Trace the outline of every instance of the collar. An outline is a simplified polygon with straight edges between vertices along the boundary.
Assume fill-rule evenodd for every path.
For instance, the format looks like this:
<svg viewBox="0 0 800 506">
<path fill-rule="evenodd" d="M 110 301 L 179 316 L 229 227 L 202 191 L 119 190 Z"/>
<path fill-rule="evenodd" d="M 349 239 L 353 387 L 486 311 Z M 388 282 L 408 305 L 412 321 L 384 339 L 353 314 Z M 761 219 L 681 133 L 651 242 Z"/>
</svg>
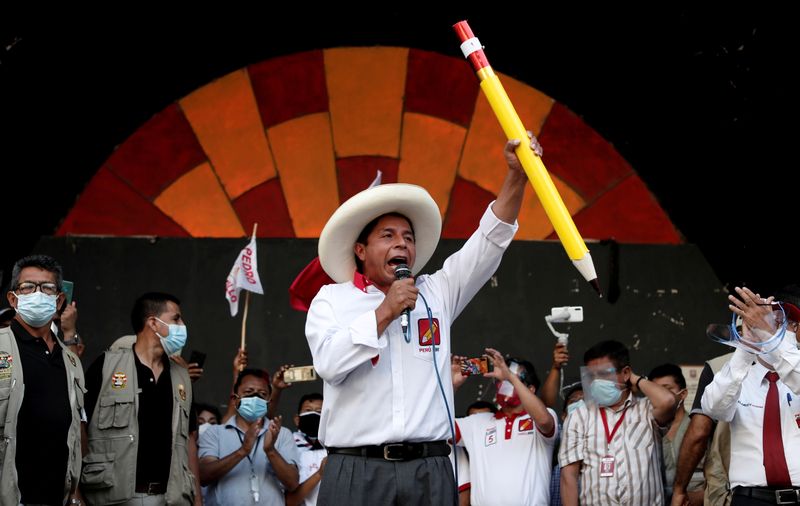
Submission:
<svg viewBox="0 0 800 506">
<path fill-rule="evenodd" d="M 136 366 L 142 366 L 150 369 L 150 367 L 142 363 L 137 354 L 134 347 L 135 345 L 135 341 L 130 349 L 134 356 Z M 161 361 L 164 365 L 164 370 L 169 370 L 170 366 L 170 361 L 166 353 L 162 353 Z"/>
<path fill-rule="evenodd" d="M 232 428 L 240 433 L 244 434 L 244 432 L 237 424 L 236 422 L 238 414 L 234 414 L 223 424 L 226 429 Z M 265 418 L 265 422 L 259 431 L 258 436 L 260 436 L 268 429 L 269 419 Z"/>
<path fill-rule="evenodd" d="M 760 385 L 768 384 L 768 381 L 766 377 L 767 372 L 773 372 L 763 365 L 759 360 L 755 360 L 754 364 L 752 366 L 751 371 L 759 380 Z M 779 377 L 779 383 L 781 380 Z"/>
<path fill-rule="evenodd" d="M 324 449 L 318 438 L 316 439 L 309 438 L 306 434 L 299 430 L 295 434 L 299 435 L 302 440 L 305 444 L 305 446 L 309 447 L 310 449 L 315 450 Z"/>
<path fill-rule="evenodd" d="M 363 292 L 367 294 L 367 288 L 373 283 L 365 275 L 355 270 L 354 275 L 353 282 L 354 286 Z"/>
<path fill-rule="evenodd" d="M 507 421 L 512 421 L 519 417 L 528 414 L 524 409 L 517 413 L 513 413 L 510 415 L 505 415 L 502 410 L 498 410 L 494 415 L 494 418 L 498 420 L 505 418 Z"/>
<path fill-rule="evenodd" d="M 600 407 L 602 409 L 606 409 L 611 411 L 614 413 L 619 413 L 624 411 L 637 402 L 638 402 L 638 398 L 628 389 L 628 395 L 626 399 L 621 406 L 620 405 L 617 409 L 613 409 L 609 406 Z"/>
<path fill-rule="evenodd" d="M 33 341 L 37 339 L 43 339 L 38 337 L 31 335 L 27 330 L 20 322 L 13 318 L 10 325 L 12 331 L 17 338 L 27 342 Z M 56 337 L 50 329 L 51 338 L 57 341 Z"/>
</svg>

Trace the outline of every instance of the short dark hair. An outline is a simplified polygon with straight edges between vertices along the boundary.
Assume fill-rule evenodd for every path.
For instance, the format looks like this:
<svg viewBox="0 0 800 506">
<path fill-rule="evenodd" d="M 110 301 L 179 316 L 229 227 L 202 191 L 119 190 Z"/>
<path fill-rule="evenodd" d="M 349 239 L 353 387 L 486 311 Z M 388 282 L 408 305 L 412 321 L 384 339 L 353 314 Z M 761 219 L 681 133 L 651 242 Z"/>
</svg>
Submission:
<svg viewBox="0 0 800 506">
<path fill-rule="evenodd" d="M 587 364 L 589 361 L 605 357 L 608 357 L 619 373 L 625 367 L 630 365 L 630 358 L 628 348 L 623 344 L 614 340 L 607 340 L 596 344 L 586 351 L 584 355 L 584 364 Z"/>
<path fill-rule="evenodd" d="M 669 376 L 673 378 L 676 384 L 682 389 L 686 389 L 686 381 L 681 369 L 679 366 L 671 363 L 665 363 L 652 369 L 648 375 L 648 379 L 652 380 Z"/>
<path fill-rule="evenodd" d="M 520 365 L 524 370 L 519 373 L 520 380 L 527 386 L 533 386 L 538 390 L 540 385 L 540 381 L 537 375 L 534 367 L 532 363 L 524 359 L 513 357 L 506 357 L 505 360 L 507 364 L 516 363 Z"/>
<path fill-rule="evenodd" d="M 323 401 L 323 395 L 317 392 L 313 393 L 305 394 L 300 399 L 297 412 L 300 413 L 303 405 L 306 401 L 314 401 L 318 400 Z"/>
<path fill-rule="evenodd" d="M 222 423 L 222 416 L 220 411 L 217 407 L 210 404 L 197 402 L 192 404 L 194 404 L 195 413 L 199 416 L 202 411 L 207 411 L 213 414 L 218 419 L 218 423 Z"/>
<path fill-rule="evenodd" d="M 170 294 L 159 292 L 148 292 L 136 299 L 131 314 L 131 323 L 134 333 L 138 334 L 144 329 L 146 320 L 151 317 L 158 316 L 166 311 L 167 302 L 172 302 L 180 306 L 180 302 L 178 298 Z"/>
<path fill-rule="evenodd" d="M 268 371 L 264 369 L 246 368 L 239 373 L 236 380 L 233 388 L 233 392 L 237 393 L 239 388 L 245 377 L 250 376 L 254 376 L 264 380 L 267 383 L 268 389 L 271 395 L 272 388 Z"/>
<path fill-rule="evenodd" d="M 356 243 L 367 245 L 368 237 L 375 228 L 380 220 L 385 217 L 388 216 L 398 217 L 406 220 L 411 228 L 412 234 L 414 234 L 414 229 L 413 224 L 408 217 L 400 213 L 395 212 L 391 212 L 380 215 L 368 223 L 362 230 L 356 239 Z M 359 258 L 354 254 L 357 272 L 363 272 L 363 265 Z"/>
<path fill-rule="evenodd" d="M 487 401 L 481 400 L 474 402 L 467 407 L 466 413 L 469 413 L 473 409 L 488 409 L 491 413 L 496 413 L 498 410 L 496 405 Z"/>
<path fill-rule="evenodd" d="M 55 274 L 58 292 L 62 290 L 63 274 L 63 270 L 61 266 L 54 258 L 47 255 L 39 254 L 33 254 L 20 259 L 13 265 L 11 280 L 9 287 L 9 291 L 15 291 L 18 285 L 21 271 L 25 268 L 32 267 L 38 268 Z"/>
</svg>

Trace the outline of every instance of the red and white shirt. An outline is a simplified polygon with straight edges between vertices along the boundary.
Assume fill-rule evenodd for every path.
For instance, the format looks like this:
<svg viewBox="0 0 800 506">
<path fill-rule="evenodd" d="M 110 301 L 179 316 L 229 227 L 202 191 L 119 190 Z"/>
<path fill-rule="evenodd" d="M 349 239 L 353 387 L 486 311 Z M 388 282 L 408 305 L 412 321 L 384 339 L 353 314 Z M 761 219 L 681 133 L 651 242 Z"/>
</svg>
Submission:
<svg viewBox="0 0 800 506">
<path fill-rule="evenodd" d="M 553 420 L 554 427 L 551 434 L 542 434 L 530 416 L 525 412 L 508 418 L 501 413 L 479 413 L 457 420 L 457 445 L 464 446 L 470 456 L 471 504 L 476 506 L 549 505 L 549 490 L 552 467 L 553 448 L 558 435 L 557 417 L 554 411 L 548 408 L 548 412 Z"/>
<path fill-rule="evenodd" d="M 405 342 L 399 319 L 394 321 L 378 336 L 375 310 L 386 296 L 374 286 L 365 284 L 362 276 L 356 276 L 355 281 L 323 286 L 309 308 L 305 330 L 315 369 L 323 380 L 325 401 L 321 415 L 319 438 L 326 447 L 353 447 L 388 443 L 445 440 L 450 438 L 449 421 L 436 379 L 435 366 L 442 380 L 449 409 L 453 413 L 453 391 L 450 376 L 450 325 L 496 270 L 518 227 L 501 221 L 493 214 L 490 203 L 477 229 L 460 250 L 448 257 L 441 269 L 430 275 L 418 276 L 416 285 L 430 306 L 434 322 L 434 331 L 430 332 L 425 306 L 421 296 L 410 316 L 410 343 Z M 433 361 L 432 342 L 436 343 L 436 365 Z"/>
</svg>

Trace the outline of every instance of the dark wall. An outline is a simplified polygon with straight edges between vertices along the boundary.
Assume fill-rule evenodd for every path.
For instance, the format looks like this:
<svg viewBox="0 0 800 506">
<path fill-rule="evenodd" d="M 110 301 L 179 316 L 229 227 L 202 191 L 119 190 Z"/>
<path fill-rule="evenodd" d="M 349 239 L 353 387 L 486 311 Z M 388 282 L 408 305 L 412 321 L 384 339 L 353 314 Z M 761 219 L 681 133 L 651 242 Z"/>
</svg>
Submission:
<svg viewBox="0 0 800 506">
<path fill-rule="evenodd" d="M 727 351 L 704 336 L 707 323 L 726 321 L 729 316 L 723 287 L 695 246 L 589 245 L 605 291 L 613 295 L 600 300 L 572 266 L 558 242 L 516 242 L 511 245 L 495 277 L 481 290 L 453 327 L 454 352 L 477 357 L 487 345 L 532 360 L 543 381 L 549 367 L 555 340 L 543 321 L 551 306 L 583 305 L 586 321 L 572 325 L 560 324 L 558 330 L 570 333 L 571 359 L 566 380 L 576 379 L 584 350 L 601 339 L 619 339 L 631 348 L 633 368 L 643 374 L 662 362 L 696 364 Z M 225 404 L 231 384 L 232 360 L 240 341 L 241 315 L 231 319 L 224 293 L 224 281 L 237 254 L 247 240 L 116 238 L 43 238 L 35 251 L 52 255 L 64 265 L 65 278 L 75 282 L 74 296 L 79 308 L 78 330 L 88 343 L 83 367 L 87 367 L 116 337 L 131 333 L 129 315 L 134 298 L 146 291 L 159 290 L 176 294 L 181 300 L 190 338 L 183 354 L 186 359 L 193 348 L 208 353 L 204 376 L 195 386 L 197 400 Z M 316 255 L 316 240 L 258 240 L 259 271 L 266 295 L 252 295 L 248 320 L 248 348 L 251 365 L 275 370 L 281 363 L 311 364 L 311 358 L 304 335 L 305 314 L 290 309 L 287 290 L 296 274 Z M 479 395 L 489 398 L 493 393 L 486 380 L 471 379 L 457 395 L 456 410 L 459 415 Z M 322 389 L 321 381 L 310 384 L 296 384 L 286 392 L 280 411 L 285 416 L 293 414 L 301 394 Z M 425 272 L 435 270 L 463 241 L 443 240 Z"/>
</svg>

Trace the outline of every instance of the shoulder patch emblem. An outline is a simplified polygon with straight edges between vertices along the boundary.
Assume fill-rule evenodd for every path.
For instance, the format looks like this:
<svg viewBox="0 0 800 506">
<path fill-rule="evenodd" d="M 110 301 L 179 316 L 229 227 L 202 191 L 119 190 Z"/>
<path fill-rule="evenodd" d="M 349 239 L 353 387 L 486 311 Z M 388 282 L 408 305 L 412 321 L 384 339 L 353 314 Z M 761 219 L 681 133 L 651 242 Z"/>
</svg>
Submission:
<svg viewBox="0 0 800 506">
<path fill-rule="evenodd" d="M 126 388 L 127 384 L 127 375 L 122 372 L 117 372 L 113 374 L 111 381 L 113 389 L 121 389 Z"/>
<path fill-rule="evenodd" d="M 0 380 L 7 379 L 11 378 L 13 370 L 13 356 L 7 352 L 0 351 Z"/>
</svg>

